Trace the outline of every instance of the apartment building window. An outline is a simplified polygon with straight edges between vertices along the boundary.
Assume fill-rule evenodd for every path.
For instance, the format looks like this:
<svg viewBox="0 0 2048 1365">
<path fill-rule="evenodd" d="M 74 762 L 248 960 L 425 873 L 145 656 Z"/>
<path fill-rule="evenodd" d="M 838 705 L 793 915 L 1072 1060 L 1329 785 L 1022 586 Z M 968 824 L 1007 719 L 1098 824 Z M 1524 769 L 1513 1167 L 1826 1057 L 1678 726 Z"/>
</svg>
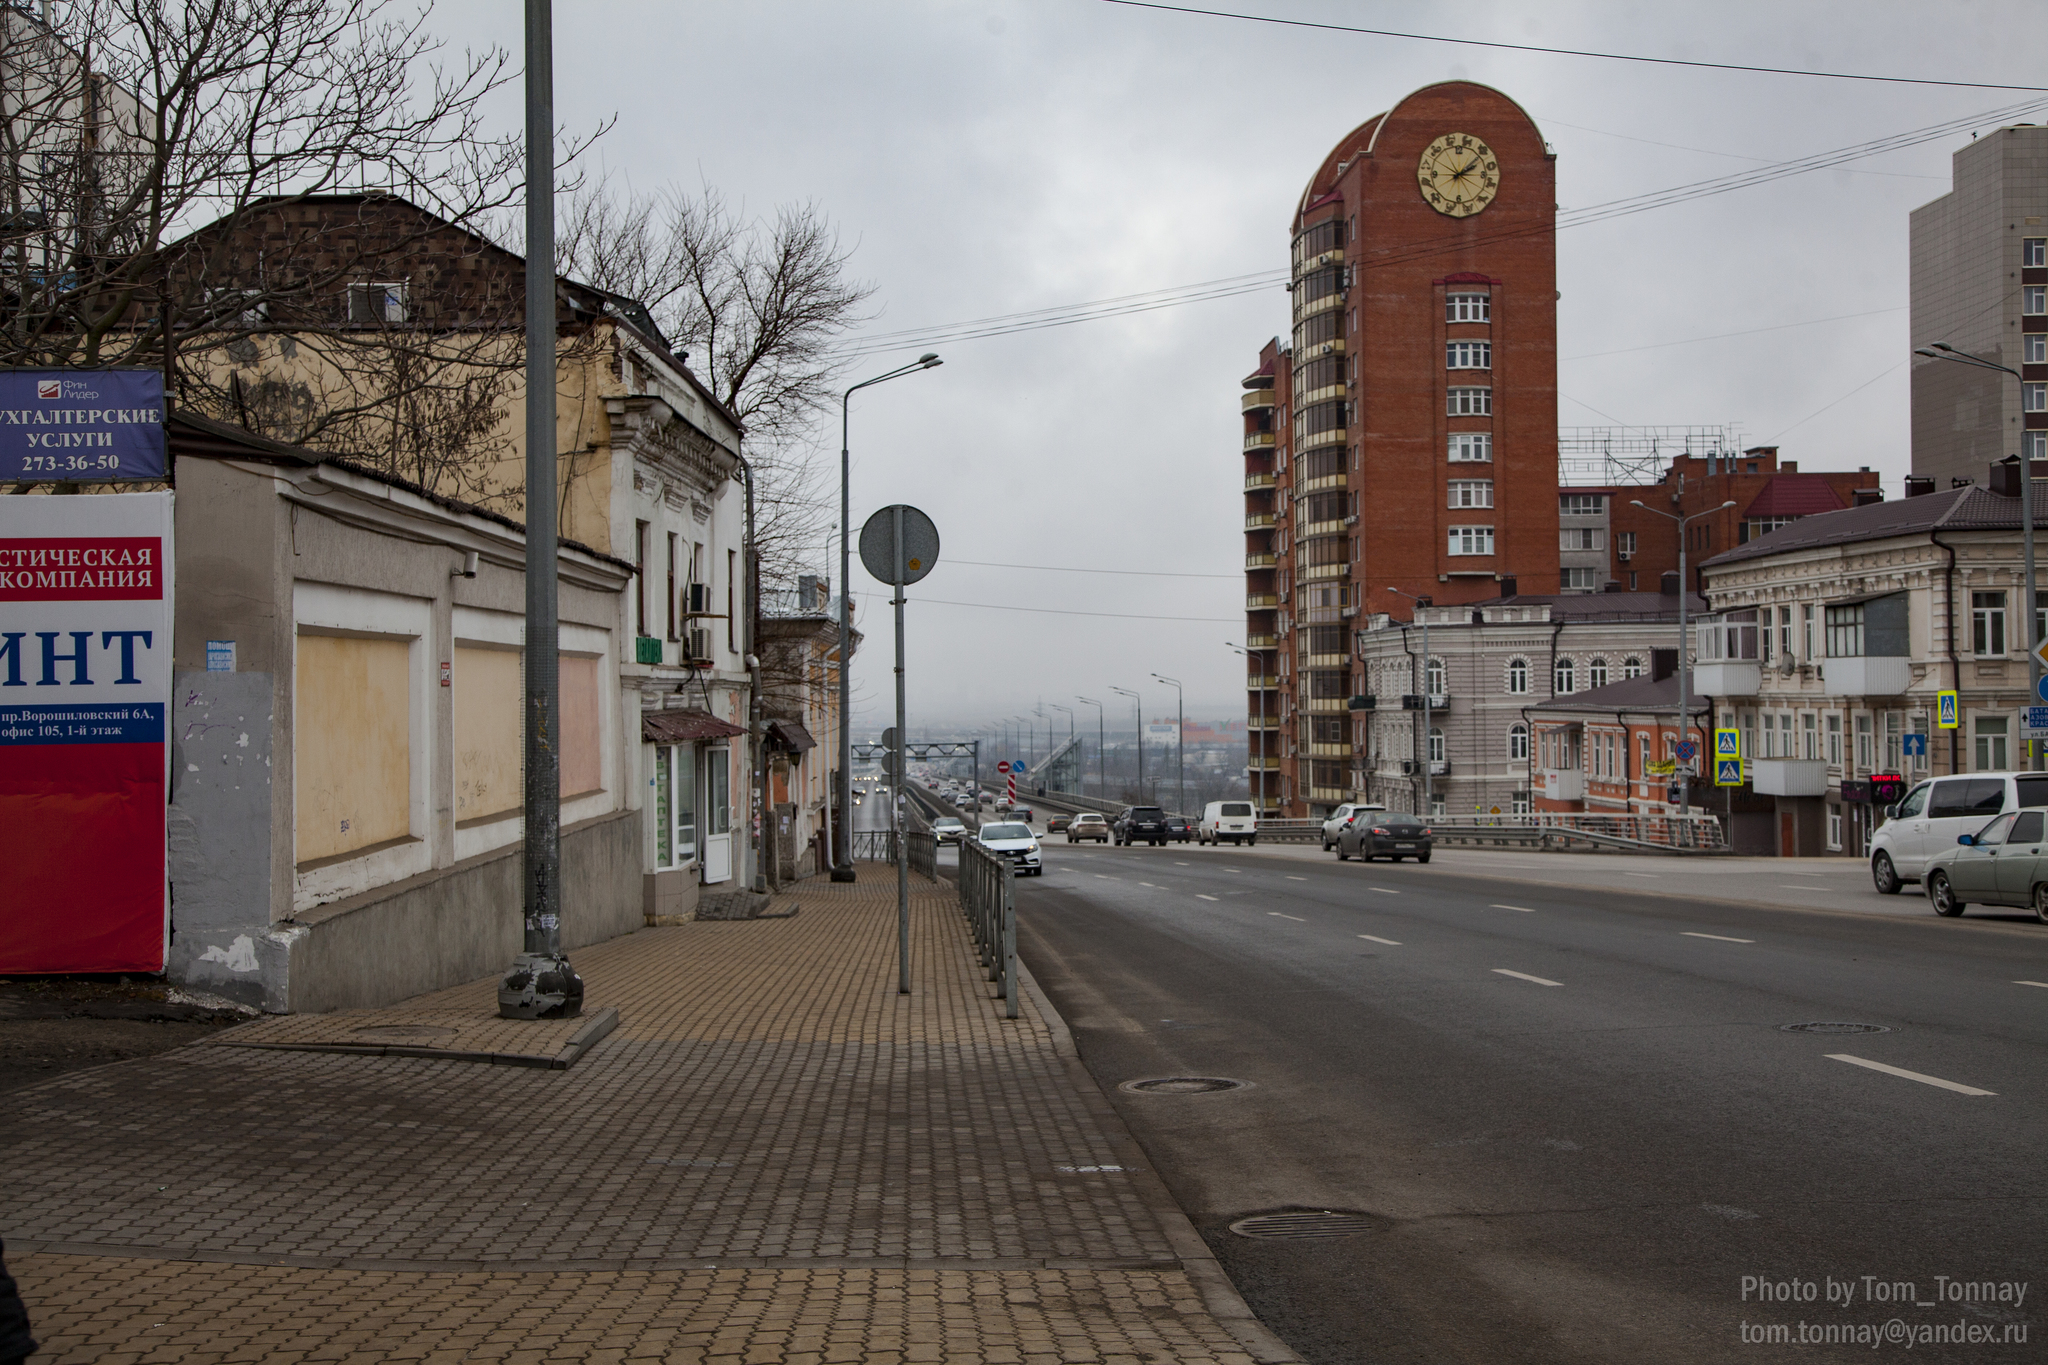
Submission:
<svg viewBox="0 0 2048 1365">
<path fill-rule="evenodd" d="M 2023 314 L 2030 316 L 2048 315 L 2048 286 L 2036 285 L 2023 286 Z"/>
<path fill-rule="evenodd" d="M 2048 412 L 2048 383 L 2027 382 L 2022 385 L 2023 411 L 2030 413 Z"/>
<path fill-rule="evenodd" d="M 1637 546 L 1637 532 L 1617 532 L 1616 537 L 1616 550 L 1625 558 L 1634 556 Z"/>
<path fill-rule="evenodd" d="M 1912 757 L 1911 762 L 1915 771 L 1927 771 L 1930 761 L 1929 755 L 1930 751 L 1926 739 L 1928 732 L 1928 716 L 1924 713 L 1917 713 L 1911 717 L 1911 733 L 1921 736 L 1920 753 Z"/>
<path fill-rule="evenodd" d="M 2048 334 L 2040 333 L 2028 333 L 2023 336 L 2023 364 L 2039 364 L 2048 363 Z"/>
<path fill-rule="evenodd" d="M 636 577 L 635 606 L 636 636 L 644 637 L 648 634 L 646 620 L 646 566 L 648 545 L 649 523 L 644 521 L 635 521 L 635 555 Z"/>
<path fill-rule="evenodd" d="M 1491 556 L 1494 552 L 1494 528 L 1490 526 L 1453 526 L 1448 529 L 1448 554 L 1452 556 Z"/>
<path fill-rule="evenodd" d="M 1828 658 L 1855 658 L 1864 656 L 1864 607 L 1860 604 L 1842 606 L 1828 606 L 1825 612 L 1825 638 Z"/>
<path fill-rule="evenodd" d="M 2022 238 L 2022 265 L 2026 267 L 2048 266 L 2048 238 L 2038 237 Z"/>
<path fill-rule="evenodd" d="M 1603 656 L 1590 661 L 1587 670 L 1588 686 L 1595 689 L 1609 685 L 1609 665 Z"/>
<path fill-rule="evenodd" d="M 1510 762 L 1526 762 L 1529 757 L 1529 741 L 1528 726 L 1518 722 L 1510 727 L 1507 738 L 1508 758 Z"/>
<path fill-rule="evenodd" d="M 1743 712 L 1740 717 L 1739 726 L 1742 733 L 1741 737 L 1742 751 L 1745 761 L 1756 756 L 1756 716 L 1754 712 Z"/>
<path fill-rule="evenodd" d="M 728 574 L 725 587 L 726 625 L 729 652 L 738 652 L 738 647 L 736 635 L 737 621 L 734 596 L 738 575 L 736 565 L 737 550 L 728 549 Z"/>
<path fill-rule="evenodd" d="M 1790 606 L 1779 606 L 1777 610 L 1779 641 L 1779 648 L 1784 657 L 1791 658 L 1793 654 L 1792 637 L 1793 612 Z"/>
<path fill-rule="evenodd" d="M 347 322 L 359 324 L 401 323 L 407 320 L 407 285 L 402 282 L 361 282 L 348 285 L 346 289 Z"/>
<path fill-rule="evenodd" d="M 1464 293 L 1455 293 L 1446 295 L 1446 322 L 1451 323 L 1485 323 L 1490 321 L 1490 296 L 1486 294 Z"/>
<path fill-rule="evenodd" d="M 1972 593 L 1972 639 L 1973 653 L 1980 657 L 2001 656 L 2006 653 L 2006 594 L 2002 591 L 1981 591 Z"/>
<path fill-rule="evenodd" d="M 1902 740 L 1904 717 L 1900 712 L 1888 712 L 1885 718 L 1885 772 L 1902 772 Z"/>
<path fill-rule="evenodd" d="M 1648 767 L 1651 761 L 1651 741 L 1648 734 L 1639 734 L 1638 754 L 1639 760 L 1638 771 L 1647 775 Z"/>
<path fill-rule="evenodd" d="M 1599 528 L 1587 527 L 1563 528 L 1560 533 L 1560 548 L 1567 551 L 1582 550 L 1601 550 L 1605 548 L 1605 531 Z"/>
<path fill-rule="evenodd" d="M 1432 727 L 1428 734 L 1428 749 L 1429 761 L 1433 764 L 1444 764 L 1446 751 L 1444 731 L 1439 727 Z"/>
<path fill-rule="evenodd" d="M 1816 621 L 1816 611 L 1813 605 L 1805 605 L 1801 608 L 1802 616 L 1802 631 L 1803 657 L 1810 660 L 1817 656 Z"/>
<path fill-rule="evenodd" d="M 667 631 L 666 638 L 672 641 L 679 639 L 677 618 L 679 602 L 679 594 L 677 578 L 678 564 L 678 535 L 672 532 L 667 535 L 666 595 L 667 605 Z"/>
<path fill-rule="evenodd" d="M 1447 343 L 1447 368 L 1453 370 L 1468 369 L 1489 370 L 1491 366 L 1491 343 L 1487 341 L 1456 340 Z"/>
<path fill-rule="evenodd" d="M 1583 592 L 1588 593 L 1598 592 L 1601 585 L 1601 571 L 1593 568 L 1565 568 L 1560 571 L 1560 590 L 1567 593 Z"/>
<path fill-rule="evenodd" d="M 1439 657 L 1433 657 L 1428 661 L 1425 673 L 1425 684 L 1428 694 L 1432 697 L 1444 697 L 1448 695 L 1447 684 L 1447 673 L 1445 661 Z"/>
<path fill-rule="evenodd" d="M 1554 669 L 1553 690 L 1555 695 L 1569 695 L 1575 691 L 1576 670 L 1574 661 L 1568 657 L 1560 657 L 1556 662 Z"/>
<path fill-rule="evenodd" d="M 1743 524 L 1743 537 L 1745 542 L 1756 539 L 1792 524 L 1799 518 L 1792 516 L 1767 516 L 1749 518 Z"/>
<path fill-rule="evenodd" d="M 1452 387 L 1447 390 L 1448 400 L 1448 416 L 1491 416 L 1491 387 Z"/>
<path fill-rule="evenodd" d="M 1809 761 L 1820 759 L 1818 727 L 1816 714 L 1811 712 L 1802 713 L 1803 757 Z"/>
<path fill-rule="evenodd" d="M 1492 437 L 1490 433 L 1452 433 L 1449 438 L 1449 460 L 1456 463 L 1469 462 L 1490 462 L 1492 458 Z"/>
<path fill-rule="evenodd" d="M 1511 695 L 1526 695 L 1529 690 L 1529 665 L 1526 659 L 1518 657 L 1510 660 L 1507 666 L 1507 692 Z"/>
<path fill-rule="evenodd" d="M 1449 481 L 1449 507 L 1454 509 L 1461 508 L 1493 508 L 1493 484 L 1492 480 L 1470 479 L 1454 479 Z"/>
<path fill-rule="evenodd" d="M 1866 773 L 1875 771 L 1875 735 L 1872 717 L 1866 713 L 1859 713 L 1854 717 L 1855 739 L 1855 762 L 1859 771 Z"/>
<path fill-rule="evenodd" d="M 1598 516 L 1604 511 L 1604 494 L 1566 494 L 1559 497 L 1559 510 L 1561 515 L 1570 516 Z"/>
<path fill-rule="evenodd" d="M 1842 849 L 1843 827 L 1842 807 L 1837 804 L 1829 804 L 1827 808 L 1826 835 L 1827 847 L 1832 850 Z"/>
<path fill-rule="evenodd" d="M 1974 719 L 1975 745 L 1975 771 L 1984 772 L 2002 771 L 2008 767 L 2009 718 L 1980 716 Z"/>
<path fill-rule="evenodd" d="M 1842 718 L 1840 713 L 1831 712 L 1826 715 L 1826 761 L 1830 767 L 1841 768 L 1843 759 L 1843 737 Z"/>
</svg>

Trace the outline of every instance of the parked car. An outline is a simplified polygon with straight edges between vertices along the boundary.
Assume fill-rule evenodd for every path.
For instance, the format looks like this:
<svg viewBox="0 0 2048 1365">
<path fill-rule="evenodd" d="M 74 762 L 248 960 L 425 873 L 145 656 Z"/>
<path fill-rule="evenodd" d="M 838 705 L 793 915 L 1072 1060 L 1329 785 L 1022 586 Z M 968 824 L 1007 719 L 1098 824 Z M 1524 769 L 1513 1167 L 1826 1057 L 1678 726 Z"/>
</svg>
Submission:
<svg viewBox="0 0 2048 1365">
<path fill-rule="evenodd" d="M 1373 803 L 1339 805 L 1322 824 L 1322 850 L 1328 852 L 1333 848 L 1341 830 L 1362 812 L 1382 812 L 1387 809 L 1383 804 Z"/>
<path fill-rule="evenodd" d="M 2048 810 L 2029 808 L 2000 815 L 1974 833 L 1959 835 L 1955 844 L 1928 857 L 1922 873 L 1928 900 L 1939 915 L 1960 916 L 1970 903 L 2030 908 L 2038 920 L 2048 924 L 2048 855 Z"/>
<path fill-rule="evenodd" d="M 1195 822 L 1182 815 L 1169 815 L 1167 819 L 1168 840 L 1174 842 L 1189 842 L 1194 836 Z"/>
<path fill-rule="evenodd" d="M 983 825 L 975 837 L 983 847 L 1009 860 L 1017 875 L 1043 875 L 1039 844 L 1028 825 L 1010 822 Z"/>
<path fill-rule="evenodd" d="M 1200 844 L 1242 843 L 1256 845 L 1257 817 L 1250 801 L 1216 801 L 1207 804 L 1197 828 L 1197 837 Z"/>
<path fill-rule="evenodd" d="M 1385 856 L 1395 863 L 1412 856 L 1421 864 L 1430 861 L 1432 846 L 1432 832 L 1418 817 L 1406 813 L 1378 811 L 1368 819 L 1353 818 L 1337 838 L 1336 857 L 1345 861 L 1355 855 L 1368 862 L 1379 856 Z"/>
<path fill-rule="evenodd" d="M 2048 806 L 2048 773 L 2007 772 L 1960 775 L 1923 781 L 1912 788 L 1901 801 L 1887 812 L 1887 819 L 1872 836 L 1870 862 L 1875 889 L 1884 894 L 1897 894 L 1904 883 L 1920 881 L 1934 856 L 1956 849 L 1959 835 L 1977 833 L 1997 815 L 2029 807 Z"/>
<path fill-rule="evenodd" d="M 1069 815 L 1053 815 L 1048 819 L 1045 826 L 1045 832 L 1049 835 L 1053 833 L 1064 831 L 1070 824 L 1073 817 Z"/>
<path fill-rule="evenodd" d="M 936 842 L 940 845 L 959 843 L 965 832 L 964 823 L 956 817 L 941 817 L 934 822 L 932 827 Z"/>
<path fill-rule="evenodd" d="M 1108 843 L 1111 836 L 1111 827 L 1105 817 L 1096 813 L 1089 812 L 1076 815 L 1066 829 L 1067 836 L 1070 843 L 1091 839 L 1100 843 Z"/>
<path fill-rule="evenodd" d="M 1143 842 L 1162 847 L 1167 839 L 1166 815 L 1158 806 L 1132 806 L 1124 809 L 1112 824 L 1116 845 L 1125 846 L 1138 842 Z"/>
</svg>

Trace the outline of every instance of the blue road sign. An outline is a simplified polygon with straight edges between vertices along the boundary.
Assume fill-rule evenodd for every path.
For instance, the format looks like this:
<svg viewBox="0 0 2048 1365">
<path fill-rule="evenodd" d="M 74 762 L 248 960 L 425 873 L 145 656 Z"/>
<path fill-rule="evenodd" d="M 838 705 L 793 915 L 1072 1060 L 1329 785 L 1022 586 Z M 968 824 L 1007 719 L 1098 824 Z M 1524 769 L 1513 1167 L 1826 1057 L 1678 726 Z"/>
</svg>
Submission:
<svg viewBox="0 0 2048 1365">
<path fill-rule="evenodd" d="M 2048 674 L 2044 674 L 2036 683 L 2037 696 L 2041 702 L 2048 703 Z"/>
<path fill-rule="evenodd" d="M 1928 738 L 1927 734 L 1910 732 L 1902 735 L 1902 753 L 1907 756 L 1925 757 L 1927 753 L 1927 742 Z"/>
<path fill-rule="evenodd" d="M 1027 772 L 1027 768 L 1024 762 L 1012 760 L 1010 772 L 1016 775 L 1022 775 Z"/>
<path fill-rule="evenodd" d="M 1689 739 L 1680 741 L 1676 747 L 1676 759 L 1682 763 L 1691 763 L 1698 757 L 1698 745 Z"/>
<path fill-rule="evenodd" d="M 1720 786 L 1740 786 L 1742 781 L 1742 765 L 1739 759 L 1717 759 L 1715 765 L 1715 785 Z"/>
</svg>

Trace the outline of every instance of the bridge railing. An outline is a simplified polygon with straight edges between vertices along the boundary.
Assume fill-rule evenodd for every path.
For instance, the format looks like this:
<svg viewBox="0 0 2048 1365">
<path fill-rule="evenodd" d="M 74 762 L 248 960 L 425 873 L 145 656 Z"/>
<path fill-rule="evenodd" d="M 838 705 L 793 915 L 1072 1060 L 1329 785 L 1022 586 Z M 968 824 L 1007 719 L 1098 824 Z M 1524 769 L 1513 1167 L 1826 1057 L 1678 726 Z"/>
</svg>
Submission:
<svg viewBox="0 0 2048 1365">
<path fill-rule="evenodd" d="M 983 967 L 988 971 L 988 980 L 998 983 L 1008 1019 L 1019 1017 L 1016 954 L 1016 930 L 1013 868 L 1008 858 L 992 853 L 969 839 L 959 845 L 958 886 L 961 905 L 970 926 Z"/>
</svg>

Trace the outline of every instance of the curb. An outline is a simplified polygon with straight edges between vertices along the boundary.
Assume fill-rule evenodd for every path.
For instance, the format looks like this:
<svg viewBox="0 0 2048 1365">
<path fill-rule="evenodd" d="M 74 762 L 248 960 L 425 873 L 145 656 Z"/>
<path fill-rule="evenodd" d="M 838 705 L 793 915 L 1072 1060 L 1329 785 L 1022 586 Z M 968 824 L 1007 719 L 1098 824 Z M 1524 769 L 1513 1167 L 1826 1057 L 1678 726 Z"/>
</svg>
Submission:
<svg viewBox="0 0 2048 1365">
<path fill-rule="evenodd" d="M 241 1042 L 225 1037 L 202 1044 L 255 1049 L 407 1057 L 565 1071 L 591 1046 L 614 1030 L 620 1020 L 615 1007 L 605 1006 L 595 1012 L 555 1054 L 484 1052 L 399 1044 L 287 1043 Z"/>
<path fill-rule="evenodd" d="M 1244 1300 L 1203 1238 L 1168 1190 L 1143 1149 L 1082 1059 L 1070 1028 L 1051 1003 L 1020 955 L 1017 964 L 1021 989 L 1052 1034 L 1056 1052 L 1061 1057 L 1078 1092 L 1099 1102 L 1097 1115 L 1144 1203 L 1159 1221 L 1191 1283 L 1201 1295 L 1206 1309 L 1260 1365 L 1302 1365 L 1302 1359 L 1263 1323 Z"/>
</svg>

